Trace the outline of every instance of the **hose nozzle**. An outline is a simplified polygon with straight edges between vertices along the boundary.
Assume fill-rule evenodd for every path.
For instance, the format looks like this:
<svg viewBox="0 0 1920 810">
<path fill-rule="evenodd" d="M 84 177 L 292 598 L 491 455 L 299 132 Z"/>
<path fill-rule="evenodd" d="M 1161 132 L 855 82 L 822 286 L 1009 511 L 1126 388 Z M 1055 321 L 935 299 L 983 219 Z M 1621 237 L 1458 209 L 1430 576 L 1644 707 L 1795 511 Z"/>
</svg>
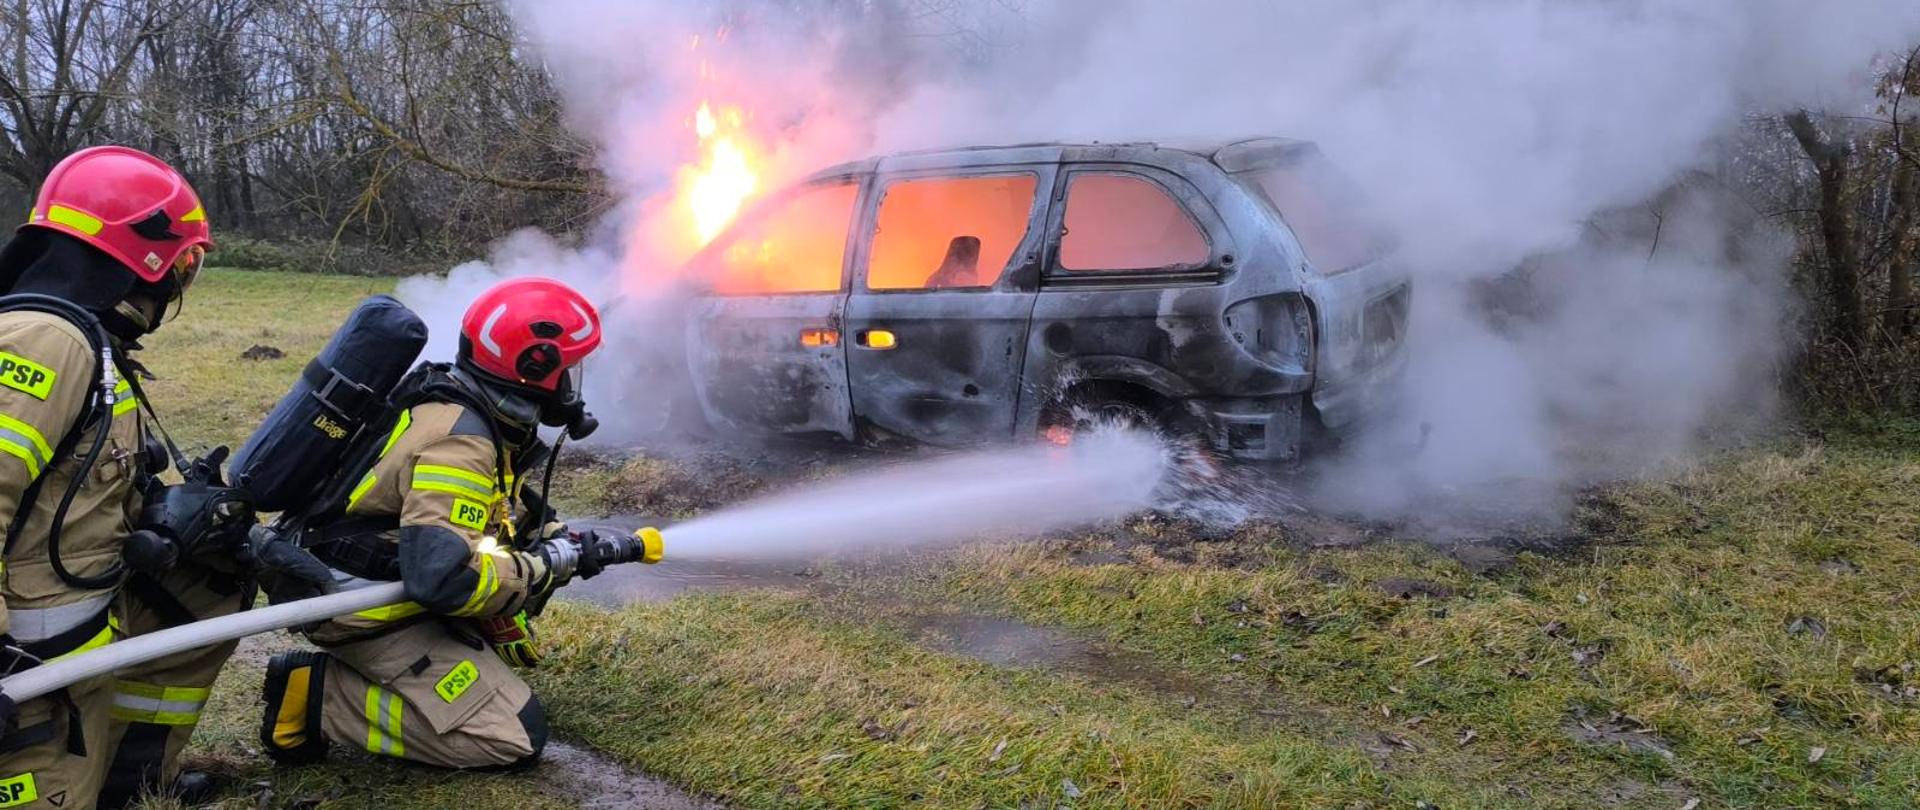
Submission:
<svg viewBox="0 0 1920 810">
<path fill-rule="evenodd" d="M 633 536 L 640 544 L 640 553 L 638 561 L 648 564 L 654 564 L 660 562 L 664 555 L 664 538 L 659 529 L 652 527 L 644 527 L 634 531 Z"/>
</svg>

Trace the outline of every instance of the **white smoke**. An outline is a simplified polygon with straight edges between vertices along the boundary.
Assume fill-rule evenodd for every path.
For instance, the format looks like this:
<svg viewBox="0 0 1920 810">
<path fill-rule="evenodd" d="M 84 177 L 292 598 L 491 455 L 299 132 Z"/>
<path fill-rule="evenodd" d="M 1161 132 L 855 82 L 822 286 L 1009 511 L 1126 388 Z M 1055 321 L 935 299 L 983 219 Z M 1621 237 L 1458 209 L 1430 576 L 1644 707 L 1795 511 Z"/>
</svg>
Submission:
<svg viewBox="0 0 1920 810">
<path fill-rule="evenodd" d="M 770 143 L 770 184 L 840 160 L 893 150 L 979 143 L 1272 134 L 1312 139 L 1359 181 L 1399 236 L 1416 281 L 1412 368 L 1406 423 L 1379 431 L 1396 443 L 1426 426 L 1425 449 L 1410 458 L 1363 446 L 1325 480 L 1346 505 L 1382 511 L 1422 505 L 1432 492 L 1474 494 L 1528 480 L 1546 491 L 1686 453 L 1703 430 L 1731 411 L 1764 410 L 1778 351 L 1787 243 L 1718 193 L 1680 193 L 1652 219 L 1617 214 L 1672 189 L 1691 170 L 1710 164 L 1745 117 L 1803 106 L 1853 111 L 1867 104 L 1874 54 L 1920 42 L 1920 5 L 1907 0 L 1851 0 L 1812 7 L 1801 0 L 1480 0 L 1446 3 L 1388 0 L 1157 2 L 1150 0 L 973 0 L 746 0 L 698 4 L 651 0 L 515 0 L 516 16 L 568 95 L 573 121 L 603 145 L 608 171 L 629 198 L 605 247 L 578 254 L 526 236 L 510 239 L 483 272 L 560 274 L 567 279 L 657 277 L 668 260 L 653 238 L 673 222 L 658 200 L 692 156 L 687 111 L 710 94 L 752 109 Z M 481 278 L 473 268 L 454 273 L 454 289 L 413 285 L 408 301 L 454 308 Z M 1596 235 L 1593 222 L 1610 216 L 1621 229 Z M 1518 288 L 1502 279 L 1526 262 Z"/>
</svg>

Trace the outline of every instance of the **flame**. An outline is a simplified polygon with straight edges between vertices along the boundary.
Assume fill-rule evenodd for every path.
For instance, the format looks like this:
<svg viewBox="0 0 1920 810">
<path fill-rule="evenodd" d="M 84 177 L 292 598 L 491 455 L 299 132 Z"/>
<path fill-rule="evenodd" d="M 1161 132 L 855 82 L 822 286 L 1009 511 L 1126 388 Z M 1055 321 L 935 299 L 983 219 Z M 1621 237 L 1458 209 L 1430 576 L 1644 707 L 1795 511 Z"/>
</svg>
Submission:
<svg viewBox="0 0 1920 810">
<path fill-rule="evenodd" d="M 719 235 L 736 217 L 745 203 L 760 190 L 760 173 L 756 167 L 757 155 L 744 125 L 745 115 L 736 107 L 723 107 L 717 116 L 710 102 L 702 101 L 693 116 L 693 128 L 699 142 L 700 160 L 685 170 L 681 197 L 692 222 L 698 245 L 703 246 Z"/>
</svg>

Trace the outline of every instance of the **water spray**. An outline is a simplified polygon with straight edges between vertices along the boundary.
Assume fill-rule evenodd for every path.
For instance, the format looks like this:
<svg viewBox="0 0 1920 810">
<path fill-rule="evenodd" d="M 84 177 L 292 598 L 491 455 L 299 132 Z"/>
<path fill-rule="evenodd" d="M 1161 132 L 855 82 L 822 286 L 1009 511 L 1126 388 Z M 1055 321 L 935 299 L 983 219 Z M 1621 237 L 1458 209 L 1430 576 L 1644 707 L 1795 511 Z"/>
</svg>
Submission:
<svg viewBox="0 0 1920 810">
<path fill-rule="evenodd" d="M 661 561 L 667 535 L 673 536 L 677 557 L 779 557 L 878 547 L 925 546 L 1006 530 L 1031 535 L 1114 518 L 1151 506 L 1169 467 L 1169 451 L 1158 439 L 1137 432 L 1107 431 L 1084 437 L 1069 448 L 1034 446 L 960 454 L 860 473 L 730 508 L 661 530 L 645 527 L 628 536 L 596 536 L 585 552 L 595 554 L 602 567 Z M 0 679 L 0 691 L 18 703 L 76 683 L 176 653 L 407 601 L 403 583 L 391 582 L 200 621 L 114 643 Z"/>
</svg>

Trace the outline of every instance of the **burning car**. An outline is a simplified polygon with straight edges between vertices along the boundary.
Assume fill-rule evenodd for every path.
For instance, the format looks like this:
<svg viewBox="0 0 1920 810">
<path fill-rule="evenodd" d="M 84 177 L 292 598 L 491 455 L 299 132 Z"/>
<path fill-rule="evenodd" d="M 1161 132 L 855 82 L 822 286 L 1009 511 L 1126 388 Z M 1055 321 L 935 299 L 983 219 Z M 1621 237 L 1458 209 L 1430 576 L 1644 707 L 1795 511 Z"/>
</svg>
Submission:
<svg viewBox="0 0 1920 810">
<path fill-rule="evenodd" d="M 1006 441 L 1067 431 L 1105 414 L 1195 434 L 1234 458 L 1293 459 L 1310 436 L 1344 434 L 1389 404 L 1405 363 L 1410 280 L 1391 259 L 1391 243 L 1364 223 L 1356 197 L 1311 143 L 1266 137 L 1221 143 L 1061 143 L 972 148 L 892 155 L 827 168 L 751 207 L 694 257 L 684 278 L 692 287 L 683 346 L 701 417 L 720 429 L 759 434 L 893 435 L 940 446 Z"/>
</svg>

